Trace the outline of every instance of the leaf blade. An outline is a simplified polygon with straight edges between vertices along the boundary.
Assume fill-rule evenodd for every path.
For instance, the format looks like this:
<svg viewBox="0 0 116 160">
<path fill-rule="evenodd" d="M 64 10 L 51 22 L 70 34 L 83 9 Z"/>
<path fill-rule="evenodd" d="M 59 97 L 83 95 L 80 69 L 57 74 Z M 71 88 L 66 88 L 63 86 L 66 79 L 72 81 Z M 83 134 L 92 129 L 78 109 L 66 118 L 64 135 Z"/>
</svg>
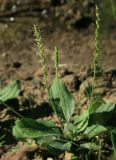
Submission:
<svg viewBox="0 0 116 160">
<path fill-rule="evenodd" d="M 93 125 L 89 127 L 86 127 L 88 128 L 84 131 L 84 135 L 88 137 L 89 139 L 94 137 L 98 135 L 107 131 L 108 130 L 104 127 L 98 124 L 97 125 Z"/>
<path fill-rule="evenodd" d="M 12 84 L 10 84 L 4 88 L 0 90 L 0 101 L 4 102 L 10 99 L 17 98 L 17 97 L 19 94 L 21 88 L 20 83 L 20 81 L 16 80 L 15 80 L 10 83 Z"/>
<path fill-rule="evenodd" d="M 58 155 L 65 152 L 66 151 L 70 151 L 71 147 L 71 142 L 66 141 L 68 142 L 64 142 L 60 140 L 56 140 L 54 141 L 53 141 L 49 143 L 48 143 L 45 145 L 49 152 L 55 155 Z"/>
<path fill-rule="evenodd" d="M 58 105 L 55 105 L 56 110 L 60 117 L 62 118 L 64 117 L 67 122 L 69 122 L 70 119 L 74 111 L 74 99 L 73 97 L 68 90 L 59 80 L 60 79 L 55 78 L 53 81 L 53 82 L 50 89 L 50 94 L 52 98 L 53 101 L 58 100 L 60 101 L 56 104 Z M 63 116 L 61 116 L 62 114 Z"/>
<path fill-rule="evenodd" d="M 77 117 L 75 120 L 74 125 L 75 123 L 75 132 L 76 134 L 81 132 L 85 130 L 88 124 L 89 120 L 89 114 L 88 110 L 87 110 L 83 112 L 78 116 Z"/>
<path fill-rule="evenodd" d="M 16 119 L 15 126 L 13 128 L 13 135 L 18 139 L 32 138 L 45 137 L 50 135 L 51 137 L 51 135 L 54 136 L 60 136 L 61 133 L 58 127 L 51 121 L 43 121 L 45 120 L 41 121 L 43 120 L 38 121 L 28 118 L 23 118 L 25 119 L 17 120 Z"/>
</svg>

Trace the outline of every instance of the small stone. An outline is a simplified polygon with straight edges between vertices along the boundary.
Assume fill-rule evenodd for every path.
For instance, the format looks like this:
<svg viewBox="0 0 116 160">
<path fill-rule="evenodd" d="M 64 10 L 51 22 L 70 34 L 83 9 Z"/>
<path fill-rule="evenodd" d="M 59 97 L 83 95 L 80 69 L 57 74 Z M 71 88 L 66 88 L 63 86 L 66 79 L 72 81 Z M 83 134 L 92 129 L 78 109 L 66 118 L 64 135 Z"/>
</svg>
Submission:
<svg viewBox="0 0 116 160">
<path fill-rule="evenodd" d="M 47 160 L 55 160 L 52 158 L 47 158 Z"/>
<path fill-rule="evenodd" d="M 6 51 L 5 53 L 4 51 L 1 55 L 1 57 L 5 58 L 7 55 Z"/>
<path fill-rule="evenodd" d="M 73 156 L 73 153 L 66 152 L 65 155 L 64 160 L 71 160 Z"/>
</svg>

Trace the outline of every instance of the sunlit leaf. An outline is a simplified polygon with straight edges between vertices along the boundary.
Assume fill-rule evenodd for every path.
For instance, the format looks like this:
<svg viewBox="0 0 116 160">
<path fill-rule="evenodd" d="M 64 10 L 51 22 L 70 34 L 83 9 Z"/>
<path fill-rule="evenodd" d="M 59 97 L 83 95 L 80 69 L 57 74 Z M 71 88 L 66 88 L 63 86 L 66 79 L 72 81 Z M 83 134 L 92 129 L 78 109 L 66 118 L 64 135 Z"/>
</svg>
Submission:
<svg viewBox="0 0 116 160">
<path fill-rule="evenodd" d="M 79 116 L 76 117 L 75 122 L 75 133 L 79 133 L 85 130 L 88 124 L 89 117 L 89 113 L 87 109 L 86 111 L 82 112 Z"/>
<path fill-rule="evenodd" d="M 20 83 L 20 81 L 16 80 L 15 80 L 11 82 L 11 84 L 0 90 L 0 101 L 4 102 L 10 99 L 12 99 L 17 98 L 17 97 L 19 94 L 21 88 Z"/>
<path fill-rule="evenodd" d="M 93 113 L 98 113 L 109 112 L 113 111 L 116 107 L 116 104 L 112 103 L 108 103 L 104 104 L 102 103 L 100 106 L 96 107 L 93 111 Z"/>
<path fill-rule="evenodd" d="M 97 125 L 93 125 L 89 127 L 87 127 L 87 128 L 84 132 L 84 136 L 85 134 L 88 138 L 92 138 L 107 131 L 108 130 L 104 127 L 98 124 Z"/>
<path fill-rule="evenodd" d="M 70 119 L 74 111 L 74 99 L 73 97 L 65 86 L 56 78 L 53 81 L 53 82 L 50 89 L 50 93 L 51 97 L 54 102 L 56 101 L 57 103 L 56 105 L 56 102 L 54 106 L 56 111 L 60 112 L 60 115 L 64 114 L 62 115 L 64 116 L 66 121 L 69 122 Z"/>
<path fill-rule="evenodd" d="M 102 100 L 102 99 L 98 97 L 99 98 L 97 98 L 91 102 L 90 106 L 89 107 L 89 114 L 91 114 L 92 113 L 102 105 L 106 103 Z"/>
<path fill-rule="evenodd" d="M 49 136 L 53 135 L 51 136 L 56 136 L 60 135 L 60 131 L 58 127 L 53 122 L 48 120 L 45 120 L 41 121 L 43 120 L 38 121 L 28 118 L 23 118 L 25 119 L 18 120 L 15 122 L 15 126 L 13 128 L 13 135 L 18 139 L 33 138 L 45 137 L 51 135 Z"/>
</svg>

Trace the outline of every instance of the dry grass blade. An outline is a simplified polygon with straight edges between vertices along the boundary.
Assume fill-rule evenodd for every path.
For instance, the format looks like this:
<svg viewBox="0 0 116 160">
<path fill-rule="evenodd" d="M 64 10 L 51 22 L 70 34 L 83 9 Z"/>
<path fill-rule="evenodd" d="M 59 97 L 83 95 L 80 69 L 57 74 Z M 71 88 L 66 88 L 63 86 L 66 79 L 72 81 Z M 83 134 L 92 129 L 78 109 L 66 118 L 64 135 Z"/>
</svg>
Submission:
<svg viewBox="0 0 116 160">
<path fill-rule="evenodd" d="M 24 160 L 27 153 L 30 152 L 31 152 L 37 149 L 39 147 L 35 144 L 31 144 L 33 145 L 25 145 L 23 146 L 15 152 L 11 152 L 6 154 L 6 156 L 2 157 L 0 160 Z"/>
</svg>

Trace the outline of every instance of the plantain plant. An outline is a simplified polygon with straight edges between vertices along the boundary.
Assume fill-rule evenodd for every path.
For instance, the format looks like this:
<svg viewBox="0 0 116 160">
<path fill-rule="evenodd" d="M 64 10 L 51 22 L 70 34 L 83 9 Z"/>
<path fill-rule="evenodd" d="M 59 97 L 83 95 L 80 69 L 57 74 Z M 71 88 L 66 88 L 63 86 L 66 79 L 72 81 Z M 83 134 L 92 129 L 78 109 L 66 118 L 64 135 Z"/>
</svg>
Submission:
<svg viewBox="0 0 116 160">
<path fill-rule="evenodd" d="M 79 115 L 74 118 L 73 116 L 74 110 L 74 99 L 73 97 L 68 90 L 62 83 L 58 77 L 57 73 L 56 71 L 56 76 L 53 81 L 49 89 L 48 89 L 51 108 L 53 109 L 54 113 L 56 116 L 58 121 L 56 123 L 51 120 L 44 120 L 42 119 L 36 120 L 29 118 L 24 118 L 16 120 L 15 125 L 13 128 L 13 135 L 19 140 L 24 140 L 33 139 L 35 143 L 39 146 L 43 146 L 44 147 L 52 154 L 57 156 L 58 155 L 65 152 L 65 151 L 69 151 L 73 153 L 77 153 L 79 152 L 81 156 L 81 158 L 83 157 L 84 159 L 83 151 L 85 151 L 85 153 L 89 154 L 89 151 L 93 152 L 97 151 L 97 153 L 102 146 L 99 146 L 99 141 L 97 137 L 102 135 L 106 133 L 112 133 L 112 135 L 116 135 L 116 131 L 115 126 L 109 127 L 109 123 L 112 117 L 112 116 L 116 110 L 116 105 L 113 103 L 102 103 L 102 102 L 98 100 L 94 100 L 86 110 Z M 55 56 L 57 55 L 56 48 L 55 50 Z"/>
<path fill-rule="evenodd" d="M 55 69 L 56 73 L 52 83 L 49 88 L 47 80 L 46 58 L 45 55 L 43 41 L 40 30 L 34 25 L 34 34 L 38 50 L 38 54 L 40 57 L 44 78 L 45 84 L 48 94 L 49 102 L 52 109 L 56 118 L 57 122 L 50 120 L 46 120 L 40 119 L 36 120 L 29 118 L 22 118 L 15 121 L 15 125 L 13 128 L 13 135 L 19 140 L 28 141 L 28 139 L 31 139 L 39 146 L 45 147 L 50 153 L 56 156 L 60 155 L 66 151 L 74 153 L 76 156 L 79 153 L 78 159 L 86 159 L 93 153 L 98 153 L 99 157 L 99 152 L 102 148 L 102 144 L 100 142 L 102 135 L 106 134 L 108 135 L 112 135 L 113 138 L 116 134 L 116 130 L 115 126 L 109 124 L 112 119 L 112 117 L 115 113 L 116 109 L 116 105 L 113 103 L 106 103 L 96 98 L 90 98 L 90 102 L 86 110 L 79 114 L 81 115 L 74 116 L 74 109 L 75 105 L 73 96 L 71 94 L 61 81 L 59 77 L 58 58 L 58 50 L 59 49 L 55 48 L 54 53 L 54 59 Z M 97 61 L 98 56 L 99 52 L 98 37 L 99 39 L 98 32 L 99 27 L 97 27 L 96 36 L 96 47 L 94 59 L 94 82 L 96 77 Z M 94 89 L 93 89 L 90 97 L 94 97 Z M 113 145 L 115 149 L 115 144 L 113 140 Z M 96 9 L 98 13 L 98 8 L 96 8 Z"/>
</svg>

